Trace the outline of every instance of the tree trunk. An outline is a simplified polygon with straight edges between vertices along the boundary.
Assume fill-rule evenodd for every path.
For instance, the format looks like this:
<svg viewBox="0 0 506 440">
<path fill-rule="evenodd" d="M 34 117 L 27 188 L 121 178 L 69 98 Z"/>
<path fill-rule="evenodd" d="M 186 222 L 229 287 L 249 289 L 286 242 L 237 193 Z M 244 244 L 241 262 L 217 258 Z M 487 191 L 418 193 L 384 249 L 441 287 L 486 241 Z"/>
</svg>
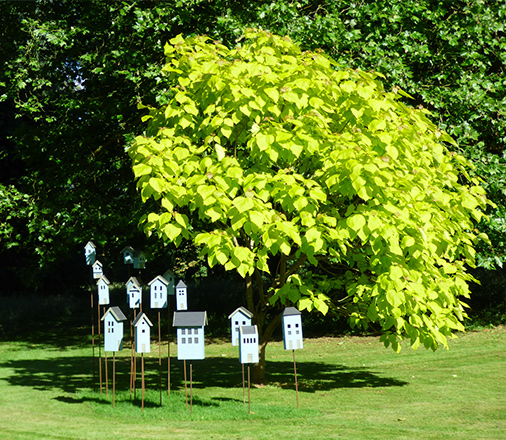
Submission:
<svg viewBox="0 0 506 440">
<path fill-rule="evenodd" d="M 266 348 L 269 342 L 271 341 L 274 330 L 280 325 L 281 321 L 281 314 L 276 315 L 267 326 L 264 332 L 260 334 L 261 330 L 261 326 L 258 326 L 260 340 L 259 351 L 259 362 L 253 366 L 253 376 L 252 380 L 254 384 L 262 385 L 266 384 Z"/>
</svg>

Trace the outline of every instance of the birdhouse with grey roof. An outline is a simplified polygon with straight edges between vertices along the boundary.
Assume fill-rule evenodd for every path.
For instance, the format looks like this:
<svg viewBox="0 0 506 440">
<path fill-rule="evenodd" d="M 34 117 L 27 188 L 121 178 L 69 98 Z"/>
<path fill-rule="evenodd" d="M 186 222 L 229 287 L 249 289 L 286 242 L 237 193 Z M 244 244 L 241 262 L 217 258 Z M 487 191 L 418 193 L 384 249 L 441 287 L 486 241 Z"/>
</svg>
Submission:
<svg viewBox="0 0 506 440">
<path fill-rule="evenodd" d="M 282 316 L 282 322 L 284 346 L 285 350 L 289 350 L 302 349 L 303 345 L 302 324 L 300 311 L 293 307 L 288 307 L 284 309 Z"/>
<path fill-rule="evenodd" d="M 96 259 L 96 247 L 92 241 L 89 241 L 85 246 L 85 254 L 86 264 L 92 266 Z"/>
<path fill-rule="evenodd" d="M 231 323 L 231 340 L 233 346 L 239 346 L 239 330 L 241 326 L 250 326 L 253 315 L 249 310 L 243 307 L 238 307 L 235 311 L 231 313 L 228 317 Z"/>
<path fill-rule="evenodd" d="M 131 246 L 127 246 L 121 251 L 123 258 L 124 265 L 125 264 L 133 264 L 134 260 L 134 250 Z"/>
<path fill-rule="evenodd" d="M 140 313 L 132 323 L 135 333 L 135 351 L 138 353 L 150 353 L 150 331 L 152 326 L 151 322 L 145 313 Z"/>
<path fill-rule="evenodd" d="M 103 267 L 100 261 L 96 260 L 93 264 L 92 267 L 93 279 L 99 279 L 103 274 Z"/>
<path fill-rule="evenodd" d="M 142 251 L 135 251 L 133 255 L 133 265 L 134 269 L 145 269 L 146 261 L 147 263 L 147 258 L 144 252 Z"/>
<path fill-rule="evenodd" d="M 185 283 L 181 280 L 180 280 L 178 284 L 176 286 L 176 310 L 178 310 L 183 311 L 188 309 L 187 304 L 187 287 Z"/>
<path fill-rule="evenodd" d="M 239 344 L 240 362 L 244 364 L 245 363 L 259 363 L 259 342 L 257 326 L 255 325 L 253 326 L 243 326 L 239 327 Z"/>
<path fill-rule="evenodd" d="M 119 307 L 113 306 L 108 309 L 102 318 L 104 325 L 104 350 L 106 351 L 115 352 L 123 349 L 123 322 L 127 319 Z"/>
<path fill-rule="evenodd" d="M 140 308 L 140 306 L 142 302 L 142 287 L 138 284 L 133 284 L 129 291 L 128 303 L 130 308 L 135 309 Z"/>
<path fill-rule="evenodd" d="M 175 311 L 173 317 L 173 325 L 177 330 L 177 356 L 179 360 L 200 360 L 205 358 L 204 337 L 204 328 L 207 323 L 207 313 L 198 311 Z"/>
<path fill-rule="evenodd" d="M 162 276 L 159 275 L 153 279 L 148 284 L 150 288 L 150 307 L 153 309 L 167 308 L 167 301 L 168 281 Z"/>
<path fill-rule="evenodd" d="M 167 292 L 169 296 L 174 296 L 175 294 L 175 277 L 173 273 L 169 270 L 168 270 L 164 273 L 163 277 L 166 279 L 167 283 L 168 281 Z"/>
<path fill-rule="evenodd" d="M 110 283 L 106 276 L 102 275 L 98 280 L 97 282 L 98 294 L 99 304 L 102 305 L 107 305 L 110 303 L 109 288 Z"/>
</svg>

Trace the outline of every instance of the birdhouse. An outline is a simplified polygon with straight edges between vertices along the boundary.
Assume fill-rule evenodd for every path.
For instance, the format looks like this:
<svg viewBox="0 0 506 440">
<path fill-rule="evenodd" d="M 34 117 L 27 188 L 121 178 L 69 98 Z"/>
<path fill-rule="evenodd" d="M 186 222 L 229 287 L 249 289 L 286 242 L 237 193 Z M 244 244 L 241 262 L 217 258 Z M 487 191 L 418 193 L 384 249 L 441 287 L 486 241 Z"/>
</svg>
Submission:
<svg viewBox="0 0 506 440">
<path fill-rule="evenodd" d="M 243 307 L 238 307 L 233 313 L 228 316 L 231 322 L 231 340 L 233 346 L 239 346 L 239 330 L 241 326 L 250 326 L 253 315 L 250 311 Z"/>
<path fill-rule="evenodd" d="M 184 311 L 182 310 L 187 310 L 187 287 L 185 283 L 181 280 L 180 280 L 176 287 L 176 309 L 179 310 Z"/>
<path fill-rule="evenodd" d="M 103 267 L 100 261 L 96 260 L 92 265 L 93 279 L 99 279 L 103 274 Z"/>
<path fill-rule="evenodd" d="M 130 289 L 135 286 L 140 286 L 140 283 L 136 277 L 130 277 L 126 283 L 126 288 L 127 302 L 129 302 L 130 294 Z"/>
<path fill-rule="evenodd" d="M 129 301 L 129 307 L 133 309 L 139 308 L 141 303 L 142 303 L 142 287 L 137 284 L 133 284 L 129 291 L 128 303 Z"/>
<path fill-rule="evenodd" d="M 109 290 L 109 286 L 110 282 L 109 281 L 105 275 L 104 275 L 99 278 L 97 283 L 99 304 L 102 305 L 107 305 L 110 303 Z"/>
<path fill-rule="evenodd" d="M 85 252 L 86 264 L 88 265 L 92 265 L 95 263 L 96 257 L 96 247 L 92 241 L 89 241 L 85 246 Z"/>
<path fill-rule="evenodd" d="M 153 308 L 167 308 L 167 297 L 168 281 L 163 277 L 159 275 L 150 282 L 148 284 L 150 288 L 150 306 L 153 310 Z"/>
<path fill-rule="evenodd" d="M 175 278 L 173 273 L 169 270 L 168 270 L 164 273 L 163 277 L 167 280 L 168 283 L 167 290 L 168 295 L 173 296 L 175 295 Z"/>
<path fill-rule="evenodd" d="M 147 259 L 145 253 L 141 251 L 135 251 L 133 255 L 133 265 L 134 269 L 145 269 L 145 267 Z"/>
<path fill-rule="evenodd" d="M 133 264 L 134 260 L 134 252 L 135 252 L 133 248 L 129 246 L 127 246 L 121 251 L 123 258 L 124 265 L 125 264 Z"/>
<path fill-rule="evenodd" d="M 150 329 L 153 325 L 145 313 L 140 313 L 132 323 L 135 330 L 135 351 L 138 353 L 150 353 Z"/>
<path fill-rule="evenodd" d="M 175 311 L 173 317 L 173 325 L 177 330 L 177 355 L 179 360 L 199 360 L 205 358 L 204 341 L 204 326 L 207 325 L 207 312 L 183 311 Z"/>
<path fill-rule="evenodd" d="M 240 362 L 244 364 L 245 363 L 259 363 L 259 341 L 257 327 L 256 325 L 252 326 L 241 326 L 239 329 L 239 346 Z"/>
<path fill-rule="evenodd" d="M 284 346 L 285 350 L 303 349 L 302 323 L 301 320 L 301 315 L 300 311 L 293 307 L 288 307 L 283 310 L 282 319 L 283 334 Z"/>
<path fill-rule="evenodd" d="M 127 319 L 119 307 L 113 306 L 108 309 L 102 318 L 104 322 L 104 351 L 119 351 L 123 349 L 123 322 Z"/>
</svg>

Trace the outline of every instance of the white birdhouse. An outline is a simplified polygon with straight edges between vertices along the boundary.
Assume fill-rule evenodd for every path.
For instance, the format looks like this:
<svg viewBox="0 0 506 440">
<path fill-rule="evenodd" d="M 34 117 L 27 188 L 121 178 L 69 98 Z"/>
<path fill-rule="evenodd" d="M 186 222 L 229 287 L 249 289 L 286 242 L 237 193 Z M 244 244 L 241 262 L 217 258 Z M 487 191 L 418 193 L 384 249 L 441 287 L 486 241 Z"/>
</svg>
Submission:
<svg viewBox="0 0 506 440">
<path fill-rule="evenodd" d="M 86 264 L 91 266 L 95 263 L 96 259 L 96 247 L 92 241 L 89 241 L 85 246 L 85 252 Z"/>
<path fill-rule="evenodd" d="M 92 265 L 93 279 L 99 279 L 103 274 L 103 267 L 100 261 L 96 260 Z"/>
<path fill-rule="evenodd" d="M 185 283 L 181 280 L 180 280 L 176 287 L 176 310 L 180 310 L 182 311 L 187 310 L 187 287 Z"/>
<path fill-rule="evenodd" d="M 104 275 L 97 280 L 98 294 L 99 304 L 102 305 L 108 305 L 110 302 L 109 291 L 109 287 L 110 283 L 106 276 Z"/>
<path fill-rule="evenodd" d="M 130 288 L 129 292 L 129 296 L 128 300 L 129 304 L 129 307 L 133 309 L 140 308 L 140 304 L 142 303 L 142 287 L 139 285 L 134 285 Z"/>
<path fill-rule="evenodd" d="M 150 288 L 150 306 L 153 310 L 153 308 L 167 308 L 167 297 L 168 281 L 163 277 L 159 275 L 150 282 L 148 284 Z"/>
<path fill-rule="evenodd" d="M 173 318 L 173 326 L 177 328 L 177 356 L 179 360 L 199 360 L 205 358 L 204 335 L 204 326 L 207 325 L 207 312 L 181 311 L 175 311 Z"/>
<path fill-rule="evenodd" d="M 133 248 L 129 246 L 126 246 L 121 252 L 123 256 L 123 260 L 124 264 L 133 264 L 134 260 L 134 252 L 135 252 Z"/>
<path fill-rule="evenodd" d="M 123 349 L 123 322 L 127 319 L 119 307 L 113 306 L 108 309 L 102 318 L 104 322 L 104 351 L 119 351 Z"/>
<path fill-rule="evenodd" d="M 145 253 L 141 251 L 135 251 L 133 255 L 133 265 L 134 269 L 145 269 L 145 267 L 147 259 Z"/>
<path fill-rule="evenodd" d="M 302 349 L 303 345 L 302 324 L 300 311 L 293 307 L 288 307 L 284 309 L 282 317 L 283 337 L 285 350 L 289 350 Z"/>
<path fill-rule="evenodd" d="M 242 326 L 250 326 L 253 315 L 250 311 L 243 307 L 238 307 L 233 313 L 228 316 L 231 322 L 231 340 L 233 346 L 239 346 L 239 328 Z"/>
<path fill-rule="evenodd" d="M 239 330 L 239 344 L 240 362 L 244 364 L 245 363 L 259 363 L 259 342 L 257 326 L 255 325 L 253 326 L 241 326 Z"/>
<path fill-rule="evenodd" d="M 150 353 L 150 331 L 152 326 L 151 322 L 145 313 L 140 313 L 137 318 L 131 323 L 135 330 L 135 351 L 138 353 Z"/>
</svg>

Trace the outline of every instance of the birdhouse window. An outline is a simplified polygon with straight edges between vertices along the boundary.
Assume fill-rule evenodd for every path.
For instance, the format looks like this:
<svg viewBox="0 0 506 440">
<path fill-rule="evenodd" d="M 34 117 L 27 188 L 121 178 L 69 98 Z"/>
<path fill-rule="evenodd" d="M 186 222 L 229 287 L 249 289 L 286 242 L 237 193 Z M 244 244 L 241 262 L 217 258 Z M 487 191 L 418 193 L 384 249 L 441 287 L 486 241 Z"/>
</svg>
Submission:
<svg viewBox="0 0 506 440">
<path fill-rule="evenodd" d="M 182 344 L 186 344 L 186 338 L 182 338 L 181 341 Z"/>
<path fill-rule="evenodd" d="M 198 337 L 194 337 L 194 343 L 197 344 L 198 344 Z"/>
<path fill-rule="evenodd" d="M 236 326 L 239 325 L 239 321 L 235 321 L 235 324 Z"/>
<path fill-rule="evenodd" d="M 181 329 L 181 334 L 184 335 L 186 334 L 186 329 Z"/>
<path fill-rule="evenodd" d="M 242 321 L 242 325 L 245 326 L 246 325 L 246 321 Z"/>
<path fill-rule="evenodd" d="M 291 328 L 291 324 L 287 324 L 287 328 Z"/>
<path fill-rule="evenodd" d="M 188 338 L 188 344 L 191 344 L 192 342 L 192 338 Z"/>
<path fill-rule="evenodd" d="M 145 329 L 142 329 L 142 333 L 145 333 Z"/>
</svg>

